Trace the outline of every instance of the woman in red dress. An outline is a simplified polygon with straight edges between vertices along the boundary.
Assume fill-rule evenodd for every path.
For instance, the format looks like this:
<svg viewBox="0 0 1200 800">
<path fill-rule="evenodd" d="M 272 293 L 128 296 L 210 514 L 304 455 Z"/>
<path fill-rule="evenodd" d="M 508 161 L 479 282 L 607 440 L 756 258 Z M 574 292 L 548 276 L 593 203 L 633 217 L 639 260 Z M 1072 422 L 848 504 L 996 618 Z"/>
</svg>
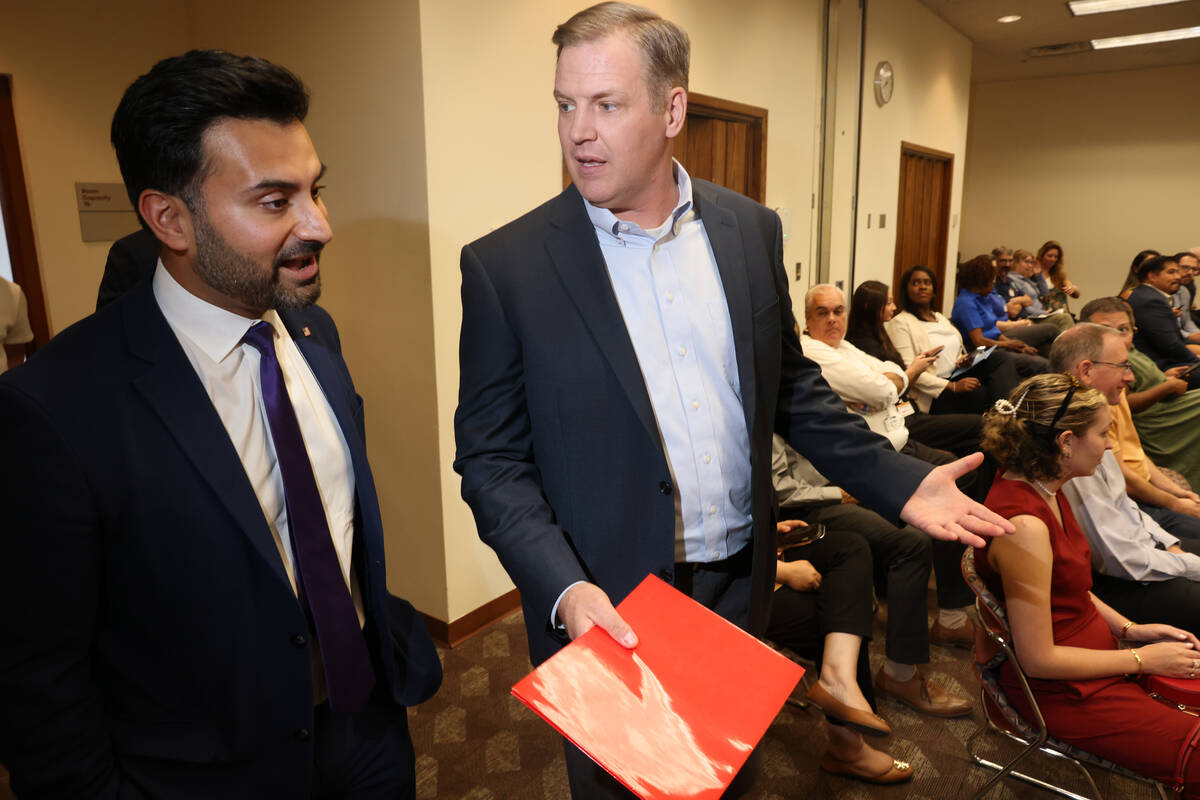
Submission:
<svg viewBox="0 0 1200 800">
<path fill-rule="evenodd" d="M 1152 699 L 1132 678 L 1145 674 L 1195 679 L 1200 673 L 1200 643 L 1193 634 L 1163 624 L 1136 624 L 1091 594 L 1091 551 L 1059 489 L 1066 480 L 1093 472 L 1108 446 L 1109 408 L 1105 396 L 1064 374 L 1046 374 L 1027 379 L 1014 390 L 1011 402 L 999 401 L 985 422 L 982 445 L 1003 470 L 988 495 L 986 506 L 1012 521 L 1016 528 L 1014 535 L 992 539 L 975 557 L 980 576 L 1006 607 L 1016 654 L 1029 680 L 1052 736 L 1173 786 L 1182 786 L 1186 797 L 1200 797 L 1200 719 Z M 1032 715 L 1009 664 L 1003 665 L 1000 681 L 1017 710 L 1029 719 Z M 1118 636 L 1138 646 L 1120 650 Z"/>
</svg>

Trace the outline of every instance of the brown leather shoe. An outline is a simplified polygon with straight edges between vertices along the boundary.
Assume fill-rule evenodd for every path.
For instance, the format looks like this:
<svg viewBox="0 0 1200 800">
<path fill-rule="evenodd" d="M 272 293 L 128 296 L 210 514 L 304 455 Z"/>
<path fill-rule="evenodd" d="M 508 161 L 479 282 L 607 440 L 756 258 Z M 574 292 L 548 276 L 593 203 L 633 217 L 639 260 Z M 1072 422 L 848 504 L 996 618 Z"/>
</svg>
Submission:
<svg viewBox="0 0 1200 800">
<path fill-rule="evenodd" d="M 941 625 L 940 621 L 935 621 L 931 627 L 929 637 L 930 643 L 948 647 L 956 647 L 970 650 L 975 643 L 975 629 L 973 621 L 968 617 L 966 624 L 956 628 L 951 628 Z"/>
<path fill-rule="evenodd" d="M 892 697 L 919 712 L 939 717 L 948 718 L 964 716 L 971 714 L 972 704 L 970 700 L 953 696 L 924 676 L 919 668 L 914 677 L 907 681 L 901 682 L 894 680 L 881 668 L 874 677 L 874 685 L 880 695 Z"/>
<path fill-rule="evenodd" d="M 853 778 L 870 783 L 886 785 L 898 783 L 912 779 L 914 770 L 912 766 L 907 762 L 894 759 L 889 769 L 883 773 L 873 775 L 865 772 L 855 761 L 840 761 L 827 752 L 820 762 L 821 769 L 832 774 Z"/>
<path fill-rule="evenodd" d="M 881 737 L 890 735 L 891 730 L 886 720 L 870 711 L 853 708 L 838 700 L 817 682 L 808 692 L 807 699 L 822 710 L 827 718 L 867 735 Z"/>
</svg>

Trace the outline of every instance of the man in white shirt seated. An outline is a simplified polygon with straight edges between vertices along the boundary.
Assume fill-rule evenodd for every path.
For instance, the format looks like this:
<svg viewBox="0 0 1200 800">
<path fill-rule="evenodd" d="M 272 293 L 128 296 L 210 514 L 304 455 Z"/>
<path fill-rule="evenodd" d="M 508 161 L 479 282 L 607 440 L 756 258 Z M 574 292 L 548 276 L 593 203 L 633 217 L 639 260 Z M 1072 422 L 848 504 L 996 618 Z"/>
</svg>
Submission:
<svg viewBox="0 0 1200 800">
<path fill-rule="evenodd" d="M 804 355 L 819 365 L 825 380 L 846 404 L 848 409 L 860 415 L 872 430 L 888 439 L 896 450 L 934 464 L 950 463 L 952 455 L 911 440 L 904 419 L 912 410 L 912 403 L 898 400 L 908 385 L 909 377 L 903 367 L 868 355 L 844 339 L 846 328 L 846 304 L 841 290 L 829 284 L 819 284 L 809 290 L 805 298 L 805 330 L 800 340 Z M 961 576 L 960 564 L 962 545 L 934 543 L 933 564 L 938 586 L 939 620 L 941 627 L 954 633 L 942 641 L 969 648 L 974 640 L 973 628 L 963 608 L 973 603 L 973 595 Z M 913 362 L 917 371 L 923 371 L 930 361 L 917 358 Z M 961 481 L 958 487 L 968 494 L 972 492 Z M 976 479 L 973 472 L 967 479 Z"/>
<path fill-rule="evenodd" d="M 1071 504 L 1080 527 L 1091 545 L 1094 575 L 1093 592 L 1109 605 L 1138 622 L 1167 623 L 1194 630 L 1200 620 L 1200 540 L 1177 538 L 1166 531 L 1128 496 L 1122 470 L 1111 450 L 1107 450 L 1093 475 L 1071 479 L 1062 489 Z M 1116 404 L 1133 375 L 1128 363 L 1128 347 L 1117 330 L 1082 322 L 1056 339 L 1050 355 L 1052 369 L 1074 375 L 1081 383 L 1104 393 L 1110 404 Z"/>
</svg>

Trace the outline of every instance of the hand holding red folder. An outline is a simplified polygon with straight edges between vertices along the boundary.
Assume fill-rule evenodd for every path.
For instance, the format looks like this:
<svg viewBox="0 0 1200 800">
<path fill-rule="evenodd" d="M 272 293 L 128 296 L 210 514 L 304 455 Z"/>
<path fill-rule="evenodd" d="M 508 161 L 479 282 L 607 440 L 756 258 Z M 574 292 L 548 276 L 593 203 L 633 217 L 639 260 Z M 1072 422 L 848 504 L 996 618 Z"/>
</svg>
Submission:
<svg viewBox="0 0 1200 800">
<path fill-rule="evenodd" d="M 627 650 L 600 629 L 589 630 L 515 685 L 512 693 L 644 800 L 674 798 L 719 799 L 802 675 L 804 670 L 741 630 L 653 576 L 648 576 L 616 609 L 638 634 L 639 645 Z"/>
</svg>

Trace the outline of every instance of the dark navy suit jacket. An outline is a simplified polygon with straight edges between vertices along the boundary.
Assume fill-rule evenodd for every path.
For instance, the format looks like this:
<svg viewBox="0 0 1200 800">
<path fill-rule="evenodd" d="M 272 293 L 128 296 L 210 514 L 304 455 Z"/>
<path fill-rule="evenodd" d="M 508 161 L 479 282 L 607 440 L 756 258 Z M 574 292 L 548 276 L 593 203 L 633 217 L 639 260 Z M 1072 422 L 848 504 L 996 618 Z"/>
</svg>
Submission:
<svg viewBox="0 0 1200 800">
<path fill-rule="evenodd" d="M 593 580 L 618 603 L 648 574 L 674 579 L 675 493 L 649 396 L 609 278 L 597 238 L 578 191 L 572 186 L 542 206 L 463 249 L 463 321 L 460 345 L 461 385 L 455 424 L 463 496 L 472 508 L 482 539 L 493 547 L 521 593 L 534 663 L 549 657 L 563 642 L 549 628 L 550 611 L 562 590 L 574 580 Z M 894 518 L 931 467 L 897 453 L 846 409 L 799 347 L 783 265 L 781 225 L 776 214 L 743 196 L 701 180 L 693 180 L 693 200 L 714 252 L 729 308 L 746 424 L 751 444 L 754 584 L 748 620 L 739 620 L 756 634 L 765 630 L 775 568 L 774 500 L 771 479 L 771 439 L 777 430 L 831 480 L 886 515 Z"/>
<path fill-rule="evenodd" d="M 1158 290 L 1146 284 L 1141 284 L 1134 289 L 1128 299 L 1133 310 L 1137 329 L 1134 335 L 1134 346 L 1153 360 L 1162 369 L 1182 364 L 1190 364 L 1198 359 L 1187 347 L 1177 319 L 1168 302 Z"/>
<path fill-rule="evenodd" d="M 7 762 L 20 797 L 220 798 L 309 797 L 313 757 L 313 708 L 309 629 L 257 499 L 224 426 L 144 280 L 127 295 L 58 335 L 32 361 L 0 378 L 0 643 L 0 759 Z M 326 312 L 316 307 L 281 314 L 331 404 L 350 450 L 356 482 L 356 563 L 379 686 L 402 705 L 429 696 L 441 677 L 428 632 L 410 605 L 386 593 L 382 523 L 363 438 L 363 408 L 342 358 L 336 328 Z"/>
</svg>

